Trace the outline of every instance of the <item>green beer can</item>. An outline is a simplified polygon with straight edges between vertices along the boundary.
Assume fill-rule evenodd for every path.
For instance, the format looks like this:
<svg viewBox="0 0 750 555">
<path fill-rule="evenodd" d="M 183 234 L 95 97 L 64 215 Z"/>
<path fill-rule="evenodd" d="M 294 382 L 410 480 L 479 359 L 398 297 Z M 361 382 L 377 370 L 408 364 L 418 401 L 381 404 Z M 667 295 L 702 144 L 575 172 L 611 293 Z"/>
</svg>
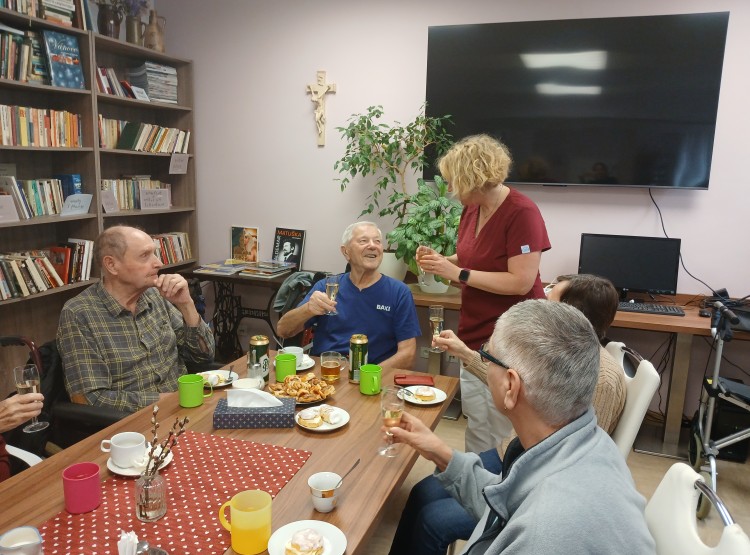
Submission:
<svg viewBox="0 0 750 555">
<path fill-rule="evenodd" d="M 267 384 L 269 380 L 269 359 L 268 355 L 269 345 L 269 340 L 267 336 L 261 335 L 250 336 L 248 352 L 248 360 L 247 365 L 249 370 L 253 363 L 257 363 L 261 365 L 264 382 Z"/>
<path fill-rule="evenodd" d="M 354 334 L 350 340 L 349 363 L 349 383 L 360 384 L 360 367 L 368 363 L 368 339 L 366 335 L 362 334 Z"/>
</svg>

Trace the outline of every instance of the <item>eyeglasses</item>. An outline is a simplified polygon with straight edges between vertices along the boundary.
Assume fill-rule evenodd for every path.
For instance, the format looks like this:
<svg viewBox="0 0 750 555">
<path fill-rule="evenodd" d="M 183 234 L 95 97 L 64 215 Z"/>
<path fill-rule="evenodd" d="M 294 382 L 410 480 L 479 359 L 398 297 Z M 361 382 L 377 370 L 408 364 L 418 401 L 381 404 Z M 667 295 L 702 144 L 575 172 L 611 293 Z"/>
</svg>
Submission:
<svg viewBox="0 0 750 555">
<path fill-rule="evenodd" d="M 478 351 L 481 361 L 486 364 L 490 362 L 503 368 L 507 370 L 511 368 L 505 364 L 498 359 L 488 353 L 486 349 L 487 349 L 488 343 L 484 343 Z"/>
</svg>

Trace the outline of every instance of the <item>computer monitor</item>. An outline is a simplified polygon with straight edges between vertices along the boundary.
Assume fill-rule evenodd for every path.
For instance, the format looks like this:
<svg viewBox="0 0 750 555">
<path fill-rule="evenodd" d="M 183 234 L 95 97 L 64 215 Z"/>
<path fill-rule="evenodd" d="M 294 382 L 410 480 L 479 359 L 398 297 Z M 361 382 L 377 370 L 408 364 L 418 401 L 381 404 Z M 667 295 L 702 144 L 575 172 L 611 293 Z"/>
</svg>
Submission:
<svg viewBox="0 0 750 555">
<path fill-rule="evenodd" d="M 637 292 L 674 295 L 676 291 L 678 275 L 681 240 L 672 238 L 593 234 L 583 233 L 581 239 L 578 274 L 593 274 L 609 279 L 620 292 L 621 300 L 625 300 L 628 292 Z"/>
</svg>

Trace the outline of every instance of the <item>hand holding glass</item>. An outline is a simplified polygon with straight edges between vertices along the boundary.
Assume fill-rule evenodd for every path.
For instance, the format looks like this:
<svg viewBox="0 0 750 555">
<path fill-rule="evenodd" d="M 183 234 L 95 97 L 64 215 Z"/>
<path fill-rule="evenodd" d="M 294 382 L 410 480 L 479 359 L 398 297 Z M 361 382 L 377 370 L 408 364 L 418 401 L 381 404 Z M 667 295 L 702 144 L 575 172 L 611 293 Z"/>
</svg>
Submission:
<svg viewBox="0 0 750 555">
<path fill-rule="evenodd" d="M 29 364 L 24 366 L 19 366 L 14 368 L 14 378 L 18 394 L 21 395 L 31 393 L 40 393 L 40 374 L 35 364 Z M 24 427 L 23 431 L 29 433 L 40 431 L 48 427 L 50 423 L 37 421 L 37 417 L 32 417 L 31 423 Z"/>
<path fill-rule="evenodd" d="M 432 251 L 430 248 L 424 245 L 420 245 L 417 249 L 416 254 L 416 259 L 418 271 L 419 271 L 418 280 L 419 285 L 423 286 L 427 286 L 426 280 L 425 278 L 426 274 L 421 266 L 420 261 L 422 255 L 428 254 Z"/>
<path fill-rule="evenodd" d="M 429 318 L 433 337 L 440 336 L 440 334 L 443 330 L 444 320 L 444 307 L 440 305 L 431 305 L 429 308 Z M 435 347 L 430 347 L 430 352 L 441 353 L 442 349 Z"/>
<path fill-rule="evenodd" d="M 339 277 L 338 273 L 337 275 L 330 275 L 325 278 L 326 294 L 331 301 L 335 301 L 338 292 L 339 286 Z M 326 313 L 328 315 L 336 315 L 338 314 L 335 309 Z"/>
<path fill-rule="evenodd" d="M 399 386 L 388 386 L 382 389 L 381 400 L 381 409 L 383 425 L 387 428 L 390 428 L 399 426 L 404 407 L 403 393 L 402 392 L 403 388 Z M 388 457 L 395 457 L 398 453 L 398 444 L 393 444 L 392 434 L 386 430 L 386 438 L 384 444 L 379 447 L 378 454 Z"/>
</svg>

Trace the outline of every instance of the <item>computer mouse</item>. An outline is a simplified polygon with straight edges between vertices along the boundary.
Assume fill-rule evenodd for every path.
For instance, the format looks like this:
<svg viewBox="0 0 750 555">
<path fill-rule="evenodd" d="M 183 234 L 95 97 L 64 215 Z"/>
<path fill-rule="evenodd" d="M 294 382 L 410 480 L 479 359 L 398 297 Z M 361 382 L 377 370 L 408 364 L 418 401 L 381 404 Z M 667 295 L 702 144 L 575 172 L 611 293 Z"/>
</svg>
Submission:
<svg viewBox="0 0 750 555">
<path fill-rule="evenodd" d="M 710 317 L 711 315 L 711 311 L 707 309 L 700 309 L 699 312 L 699 316 L 704 317 Z"/>
</svg>

